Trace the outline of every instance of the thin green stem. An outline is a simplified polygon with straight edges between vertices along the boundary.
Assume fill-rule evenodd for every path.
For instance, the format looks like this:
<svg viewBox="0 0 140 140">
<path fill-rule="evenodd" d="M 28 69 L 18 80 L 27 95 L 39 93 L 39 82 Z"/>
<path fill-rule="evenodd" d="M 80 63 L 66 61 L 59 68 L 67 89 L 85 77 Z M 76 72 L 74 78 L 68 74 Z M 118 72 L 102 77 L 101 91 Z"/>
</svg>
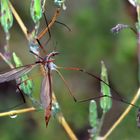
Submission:
<svg viewBox="0 0 140 140">
<path fill-rule="evenodd" d="M 106 113 L 103 112 L 103 114 L 98 125 L 97 131 L 95 137 L 94 135 L 93 140 L 96 140 L 100 135 L 102 126 L 103 126 L 105 115 Z"/>
</svg>

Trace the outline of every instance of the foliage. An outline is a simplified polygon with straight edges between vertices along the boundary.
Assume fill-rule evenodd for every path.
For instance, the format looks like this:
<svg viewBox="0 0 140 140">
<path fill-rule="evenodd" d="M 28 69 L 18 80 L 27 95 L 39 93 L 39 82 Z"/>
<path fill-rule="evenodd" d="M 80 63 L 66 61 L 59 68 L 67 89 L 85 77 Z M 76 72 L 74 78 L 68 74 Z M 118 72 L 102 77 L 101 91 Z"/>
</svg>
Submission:
<svg viewBox="0 0 140 140">
<path fill-rule="evenodd" d="M 44 48 L 48 51 L 52 51 L 55 47 L 61 54 L 55 58 L 58 65 L 63 66 L 74 66 L 86 68 L 90 71 L 100 75 L 100 61 L 103 60 L 107 66 L 109 78 L 114 88 L 130 101 L 133 95 L 131 94 L 137 90 L 137 68 L 136 57 L 137 53 L 136 48 L 136 37 L 134 33 L 128 30 L 125 30 L 114 36 L 110 31 L 113 26 L 119 22 L 130 24 L 134 22 L 127 12 L 128 7 L 128 3 L 120 0 L 114 1 L 109 0 L 101 1 L 87 0 L 73 1 L 67 1 L 65 3 L 67 7 L 66 11 L 62 11 L 61 15 L 58 20 L 69 26 L 72 30 L 72 32 L 68 32 L 63 26 L 56 24 L 50 29 L 52 38 L 50 42 Z M 44 124 L 43 112 L 34 112 L 20 115 L 15 119 L 11 119 L 10 117 L 0 118 L 0 126 L 2 134 L 0 139 L 5 140 L 25 139 L 25 135 L 27 140 L 43 140 L 47 139 L 51 140 L 58 139 L 68 140 L 67 136 L 57 121 L 52 117 L 47 128 Z M 53 84 L 55 92 L 61 107 L 63 113 L 80 140 L 84 139 L 84 134 L 87 140 L 89 136 L 87 130 L 89 128 L 88 115 L 88 103 L 75 103 L 69 95 L 63 84 L 63 81 L 54 74 L 54 80 Z M 10 30 L 11 37 L 10 42 L 10 50 L 15 51 L 22 60 L 24 64 L 34 63 L 33 54 L 32 56 L 29 52 L 28 44 L 15 20 L 13 27 Z M 139 139 L 139 131 L 136 127 L 135 109 L 133 109 L 123 122 L 116 129 L 109 138 L 110 140 Z M 20 16 L 24 21 L 30 31 L 35 27 L 30 15 L 30 3 L 23 1 L 15 1 L 13 3 L 15 8 L 19 12 Z M 114 101 L 112 110 L 108 112 L 103 124 L 102 134 L 105 134 L 108 129 L 115 121 L 126 106 L 123 104 Z M 79 81 L 75 84 L 79 88 L 78 93 L 74 92 L 74 95 L 82 98 L 81 93 L 87 94 L 92 98 L 94 93 L 93 84 L 98 85 L 100 84 L 96 81 L 94 84 L 92 81 L 85 81 L 85 87 L 90 87 L 87 93 L 83 93 L 82 88 L 83 84 L 80 83 L 81 77 L 68 75 L 64 71 L 64 75 L 70 82 Z M 0 96 L 6 103 L 10 104 L 10 100 L 16 100 L 13 98 L 8 99 L 14 91 L 10 92 L 10 88 L 9 89 L 3 85 L 1 86 Z M 56 7 L 53 5 L 53 1 L 47 1 L 46 13 L 50 22 L 53 13 Z M 36 76 L 34 80 L 35 89 L 33 93 L 35 97 L 39 97 L 40 87 L 40 76 Z M 0 44 L 2 52 L 4 51 L 3 47 L 5 44 L 5 35 L 1 26 L 0 28 Z M 40 22 L 40 27 L 37 32 L 43 30 L 46 24 L 42 18 Z M 6 71 L 8 69 L 1 59 L 1 70 Z M 44 43 L 44 41 L 49 36 L 45 35 L 41 42 Z M 31 74 L 32 78 L 37 73 L 33 71 Z M 98 109 L 99 117 L 101 116 L 101 111 Z M 33 21 L 39 20 L 34 17 Z M 59 135 L 55 135 L 56 131 Z M 71 90 L 75 91 L 75 88 Z M 11 84 L 9 83 L 9 88 Z"/>
</svg>

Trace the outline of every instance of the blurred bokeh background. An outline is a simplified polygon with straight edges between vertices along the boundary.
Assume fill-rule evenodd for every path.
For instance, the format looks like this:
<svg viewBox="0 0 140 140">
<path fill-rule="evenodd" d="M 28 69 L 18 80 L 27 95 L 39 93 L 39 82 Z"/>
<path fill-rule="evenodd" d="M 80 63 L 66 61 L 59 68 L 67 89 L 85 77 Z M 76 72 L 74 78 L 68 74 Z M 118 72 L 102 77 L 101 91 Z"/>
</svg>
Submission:
<svg viewBox="0 0 140 140">
<path fill-rule="evenodd" d="M 82 0 L 78 1 L 72 0 L 67 0 L 66 3 L 67 8 L 66 11 L 62 11 L 58 19 L 60 21 L 64 23 L 70 27 L 72 31 L 70 32 L 64 27 L 62 25 L 56 24 L 51 28 L 51 41 L 44 48 L 49 52 L 55 49 L 60 52 L 60 55 L 55 58 L 57 66 L 76 67 L 81 67 L 99 76 L 100 76 L 101 60 L 103 60 L 108 70 L 109 79 L 112 86 L 116 90 L 129 101 L 130 101 L 134 94 L 138 90 L 137 65 L 137 43 L 136 36 L 131 30 L 127 29 L 115 35 L 111 33 L 110 29 L 117 24 L 120 23 L 128 24 L 135 27 L 136 17 L 135 9 L 129 4 L 127 0 L 106 0 L 102 1 L 92 0 Z M 15 118 L 5 117 L 0 118 L 0 139 L 3 140 L 39 140 L 37 139 L 44 140 L 67 140 L 69 139 L 66 133 L 55 118 L 51 117 L 48 127 L 46 128 L 44 120 L 44 111 L 40 111 L 36 112 L 22 114 Z M 53 88 L 61 107 L 63 113 L 66 119 L 77 136 L 81 140 L 87 140 L 89 136 L 88 129 L 90 128 L 88 120 L 88 102 L 82 103 L 75 103 L 68 93 L 68 91 L 59 76 L 53 72 Z M 74 96 L 81 100 L 86 98 L 93 97 L 100 92 L 100 87 L 99 82 L 81 73 L 61 70 L 62 73 L 68 82 L 73 92 Z M 25 64 L 29 64 L 35 62 L 33 55 L 29 53 L 28 42 L 21 30 L 15 19 L 14 20 L 14 24 L 10 32 L 11 36 L 10 45 L 11 52 L 16 52 L 23 62 Z M 108 139 L 111 140 L 139 140 L 139 130 L 136 125 L 136 113 L 137 109 L 133 109 L 123 121 L 115 130 Z M 17 103 L 22 102 L 20 97 L 15 92 L 16 89 L 14 80 L 13 82 L 4 83 L 0 85 L 0 107 L 1 111 L 5 111 L 9 107 Z M 15 0 L 11 0 L 13 5 L 23 20 L 29 31 L 30 31 L 35 27 L 30 15 L 30 1 L 28 0 L 21 1 Z M 117 101 L 113 101 L 113 107 L 108 113 L 105 119 L 101 135 L 104 135 L 111 126 L 127 106 Z M 40 76 L 35 76 L 38 71 L 36 70 L 30 73 L 31 77 L 37 77 L 33 79 L 34 83 L 34 95 L 39 101 L 40 88 L 42 77 Z M 46 7 L 46 14 L 49 21 L 50 21 L 53 15 L 55 8 L 52 1 L 48 0 Z M 3 52 L 3 47 L 5 43 L 5 35 L 1 26 L 0 29 L 0 51 Z M 7 71 L 10 69 L 1 58 L 0 60 L 0 72 L 2 73 Z M 42 17 L 40 31 L 44 29 L 46 25 L 44 20 Z M 41 42 L 43 43 L 48 37 L 46 34 Z M 101 115 L 101 110 L 99 107 L 99 118 Z M 31 106 L 30 102 L 27 106 Z"/>
</svg>

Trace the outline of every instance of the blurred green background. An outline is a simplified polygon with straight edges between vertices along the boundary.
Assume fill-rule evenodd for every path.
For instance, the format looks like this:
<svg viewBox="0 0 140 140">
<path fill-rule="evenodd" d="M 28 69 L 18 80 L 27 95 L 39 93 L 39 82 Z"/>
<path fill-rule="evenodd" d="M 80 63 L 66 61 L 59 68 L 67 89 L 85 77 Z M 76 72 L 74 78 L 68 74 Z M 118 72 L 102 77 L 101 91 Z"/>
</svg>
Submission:
<svg viewBox="0 0 140 140">
<path fill-rule="evenodd" d="M 137 65 L 137 44 L 136 35 L 131 31 L 127 29 L 115 35 L 111 33 L 110 29 L 114 26 L 119 23 L 129 24 L 135 27 L 136 17 L 135 9 L 125 0 L 118 0 L 114 1 L 110 0 L 99 1 L 95 0 L 82 0 L 78 1 L 72 0 L 66 0 L 67 11 L 62 11 L 58 19 L 60 21 L 69 26 L 72 30 L 71 32 L 67 31 L 63 26 L 56 24 L 51 29 L 51 33 L 52 37 L 50 42 L 44 48 L 49 52 L 55 49 L 60 52 L 60 55 L 55 58 L 57 66 L 63 66 L 70 67 L 74 66 L 83 68 L 100 76 L 100 63 L 102 59 L 104 61 L 108 70 L 109 79 L 112 86 L 116 90 L 129 101 L 130 101 L 134 94 L 138 90 Z M 25 113 L 14 119 L 7 117 L 0 118 L 0 139 L 3 140 L 39 140 L 67 140 L 69 139 L 66 133 L 55 118 L 52 117 L 47 128 L 46 128 L 44 120 L 44 111 L 41 112 Z M 81 140 L 87 140 L 89 136 L 88 129 L 90 128 L 88 120 L 88 102 L 82 103 L 75 103 L 68 93 L 68 91 L 62 81 L 54 71 L 53 79 L 54 79 L 53 83 L 54 91 L 57 97 L 64 115 L 66 119 L 77 136 Z M 84 75 L 82 75 L 76 72 L 68 72 L 63 70 L 62 73 L 68 82 L 73 92 L 74 96 L 81 100 L 89 97 L 93 97 L 100 92 L 99 82 Z M 10 32 L 11 36 L 10 43 L 10 50 L 16 52 L 23 62 L 25 64 L 29 64 L 35 61 L 33 56 L 29 52 L 28 43 L 25 37 L 15 19 L 14 20 L 14 24 Z M 115 130 L 108 139 L 111 140 L 139 140 L 139 130 L 136 125 L 136 109 L 133 109 L 123 121 Z M 16 104 L 15 100 L 22 101 L 15 92 L 15 82 L 10 82 L 8 83 L 4 83 L 0 85 L 0 101 L 1 111 L 6 110 L 6 107 Z M 12 0 L 13 5 L 16 9 L 30 32 L 33 29 L 34 25 L 30 15 L 30 0 L 19 1 L 17 0 Z M 115 101 L 113 103 L 113 107 L 106 117 L 103 126 L 101 135 L 104 135 L 111 126 L 127 106 Z M 34 96 L 39 99 L 41 81 L 43 77 L 37 76 L 34 80 Z M 48 20 L 50 21 L 55 9 L 51 0 L 48 0 L 46 7 L 46 12 Z M 5 35 L 1 26 L 0 29 L 0 51 L 3 52 L 3 47 L 5 43 Z M 9 70 L 9 68 L 1 58 L 0 60 L 0 69 L 1 73 Z M 40 32 L 46 26 L 43 18 L 41 21 L 41 27 Z M 29 74 L 35 77 L 37 71 L 34 71 Z M 46 34 L 41 42 L 48 38 Z M 101 109 L 99 109 L 99 118 L 101 115 Z"/>
</svg>

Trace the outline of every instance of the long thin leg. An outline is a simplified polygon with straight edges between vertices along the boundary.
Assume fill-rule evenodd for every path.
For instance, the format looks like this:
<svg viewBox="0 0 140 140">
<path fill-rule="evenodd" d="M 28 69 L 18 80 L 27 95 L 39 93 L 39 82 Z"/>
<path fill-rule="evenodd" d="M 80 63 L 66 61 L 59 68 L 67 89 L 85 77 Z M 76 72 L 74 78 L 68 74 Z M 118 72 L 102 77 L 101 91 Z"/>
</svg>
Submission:
<svg viewBox="0 0 140 140">
<path fill-rule="evenodd" d="M 106 97 L 111 98 L 114 100 L 121 102 L 126 104 L 131 105 L 134 107 L 139 109 L 140 107 L 127 101 L 123 99 L 117 98 L 107 95 L 99 95 L 101 96 L 92 97 L 87 99 L 81 100 L 77 100 L 77 102 L 85 102 L 91 100 L 95 100 Z"/>
<path fill-rule="evenodd" d="M 6 109 L 2 110 L 0 111 L 8 111 L 19 107 L 25 104 L 26 102 L 25 98 L 23 94 L 23 93 L 18 86 L 17 84 L 17 89 L 21 97 L 23 102 L 8 108 L 5 110 Z"/>
<path fill-rule="evenodd" d="M 30 50 L 30 54 L 31 53 L 39 58 L 39 59 L 44 60 L 43 58 L 34 52 Z"/>
<path fill-rule="evenodd" d="M 17 88 L 23 100 L 23 103 L 26 103 L 26 101 L 22 91 L 21 90 L 17 84 Z"/>
<path fill-rule="evenodd" d="M 47 25 L 49 37 L 45 42 L 44 44 L 43 42 L 43 45 L 41 43 L 37 37 L 36 40 L 38 43 L 40 47 L 43 51 L 46 55 L 46 52 L 43 46 L 45 46 L 46 46 L 46 43 L 47 45 L 51 38 L 51 33 L 49 27 L 48 28 L 49 24 L 47 18 L 45 14 L 45 12 L 43 12 L 43 14 L 45 21 L 46 25 Z"/>
<path fill-rule="evenodd" d="M 44 53 L 45 55 L 46 53 L 46 51 L 41 43 L 37 37 L 36 40 L 39 46 L 42 50 Z"/>
<path fill-rule="evenodd" d="M 118 91 L 117 91 L 113 88 L 107 83 L 97 76 L 96 75 L 89 72 L 83 69 L 75 67 L 57 67 L 60 68 L 67 70 L 70 70 L 79 71 L 89 75 L 90 76 L 98 80 L 99 81 L 103 82 L 105 85 L 109 86 L 112 91 L 115 91 L 113 92 L 121 98 L 123 98 Z"/>
<path fill-rule="evenodd" d="M 49 42 L 49 41 L 51 38 L 51 32 L 48 26 L 49 26 L 49 25 L 45 12 L 43 13 L 46 24 L 48 28 L 49 38 L 47 42 Z M 71 27 L 69 27 L 65 24 L 59 21 L 55 20 L 55 23 L 62 25 L 67 29 L 69 30 L 67 31 L 73 31 L 69 28 Z"/>
<path fill-rule="evenodd" d="M 44 36 L 44 34 L 48 32 L 48 31 L 54 24 L 56 20 L 60 13 L 60 9 L 57 9 L 55 12 L 55 13 L 50 23 L 49 23 L 48 27 L 47 27 L 39 34 L 37 38 L 40 39 Z"/>
<path fill-rule="evenodd" d="M 49 40 L 50 42 L 51 36 L 51 32 L 49 26 L 49 25 L 45 12 L 43 13 L 44 17 L 48 30 L 49 37 L 45 43 L 46 44 L 48 44 Z"/>
<path fill-rule="evenodd" d="M 132 104 L 123 98 L 118 91 L 117 91 L 113 88 L 107 83 L 97 76 L 91 73 L 90 73 L 87 71 L 83 69 L 75 67 L 58 67 L 58 68 L 62 69 L 61 68 L 66 70 L 70 70 L 79 71 L 85 73 L 94 78 L 98 80 L 99 81 L 103 82 L 105 85 L 109 86 L 112 91 L 114 91 L 114 92 L 119 98 L 112 97 L 112 99 L 119 100 L 117 101 L 124 102 L 125 104 L 129 104 L 138 108 L 139 108 L 139 106 Z M 95 97 L 88 99 L 82 100 L 79 102 L 87 101 L 92 99 L 96 99 L 107 96 L 111 98 L 111 96 L 105 95 L 101 96 L 100 96 L 93 98 Z"/>
<path fill-rule="evenodd" d="M 56 69 L 55 71 L 56 71 L 63 81 L 67 88 L 70 94 L 70 96 L 75 100 L 73 101 L 77 101 L 77 100 L 72 93 L 72 92 L 66 81 L 61 73 Z"/>
<path fill-rule="evenodd" d="M 62 25 L 68 29 L 68 31 L 71 31 L 71 29 L 65 24 L 61 22 L 56 20 L 56 18 L 59 14 L 59 10 L 57 10 L 56 13 L 53 18 L 51 22 L 49 24 L 45 13 L 44 11 L 43 13 L 44 17 L 47 27 L 44 31 L 41 32 L 37 39 L 38 42 L 39 40 L 39 39 L 43 37 L 46 32 L 50 33 L 49 34 L 49 37 L 45 43 L 43 44 L 48 44 L 49 40 L 50 42 L 51 36 L 50 25 L 51 27 L 53 23 L 57 23 L 61 25 Z M 42 47 L 41 44 L 40 46 Z"/>
<path fill-rule="evenodd" d="M 67 30 L 68 28 L 68 31 L 73 31 L 69 28 L 71 27 L 69 27 L 65 24 L 61 22 L 56 20 L 55 23 L 57 23 L 64 26 Z"/>
</svg>

